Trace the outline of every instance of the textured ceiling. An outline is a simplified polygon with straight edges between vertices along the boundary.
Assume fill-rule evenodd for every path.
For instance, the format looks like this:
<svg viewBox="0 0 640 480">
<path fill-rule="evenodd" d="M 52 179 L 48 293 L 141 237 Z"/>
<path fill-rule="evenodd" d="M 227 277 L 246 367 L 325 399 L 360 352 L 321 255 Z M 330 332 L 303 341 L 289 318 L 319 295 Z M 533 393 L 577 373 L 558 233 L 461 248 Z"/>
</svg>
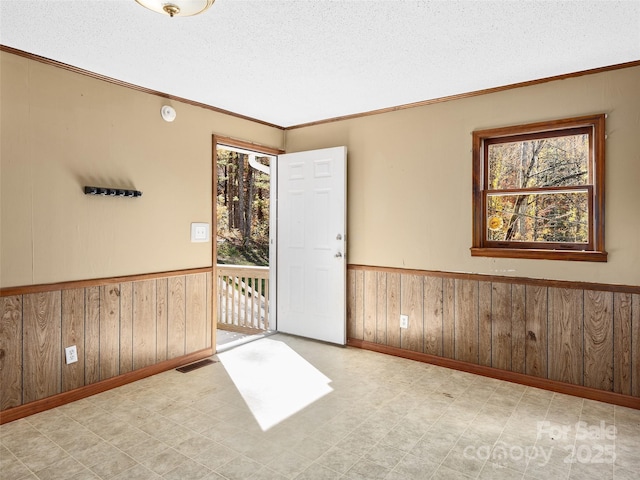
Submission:
<svg viewBox="0 0 640 480">
<path fill-rule="evenodd" d="M 193 17 L 171 18 L 149 11 L 132 0 L 0 0 L 0 43 L 116 79 L 230 111 L 284 127 L 568 73 L 640 59 L 640 0 L 560 1 L 306 0 L 219 0 L 204 14 Z"/>
</svg>

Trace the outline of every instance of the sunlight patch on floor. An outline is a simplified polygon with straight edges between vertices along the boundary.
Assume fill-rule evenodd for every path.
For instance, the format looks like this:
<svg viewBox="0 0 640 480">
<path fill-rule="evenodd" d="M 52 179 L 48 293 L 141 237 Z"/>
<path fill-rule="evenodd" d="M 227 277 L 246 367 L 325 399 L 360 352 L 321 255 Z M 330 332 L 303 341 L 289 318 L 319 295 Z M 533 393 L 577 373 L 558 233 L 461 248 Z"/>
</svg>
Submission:
<svg viewBox="0 0 640 480">
<path fill-rule="evenodd" d="M 271 331 L 266 331 L 255 334 L 242 333 L 217 329 L 216 338 L 216 352 L 220 353 L 238 346 L 247 343 L 263 338 L 274 333 Z"/>
<path fill-rule="evenodd" d="M 328 384 L 332 381 L 283 342 L 269 339 L 262 339 L 219 354 L 218 357 L 263 431 L 267 430 L 334 390 Z"/>
</svg>

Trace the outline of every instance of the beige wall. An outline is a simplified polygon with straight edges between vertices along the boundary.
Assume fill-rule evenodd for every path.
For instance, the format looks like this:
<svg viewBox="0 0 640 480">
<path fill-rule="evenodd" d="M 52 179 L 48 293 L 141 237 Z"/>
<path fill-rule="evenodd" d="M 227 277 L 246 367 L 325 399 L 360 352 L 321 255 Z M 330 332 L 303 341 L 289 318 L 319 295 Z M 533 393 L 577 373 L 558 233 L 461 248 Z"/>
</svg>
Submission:
<svg viewBox="0 0 640 480">
<path fill-rule="evenodd" d="M 640 285 L 640 67 L 634 67 L 393 112 L 286 131 L 286 151 L 291 152 L 341 145 L 348 146 L 348 219 L 349 263 L 379 266 L 633 285 Z M 609 253 L 608 263 L 595 263 L 521 259 L 499 259 L 471 257 L 471 136 L 473 130 L 598 113 L 607 113 L 606 180 L 606 248 Z"/>
<path fill-rule="evenodd" d="M 1 113 L 0 286 L 5 287 L 195 268 L 211 265 L 211 243 L 190 243 L 190 222 L 211 222 L 211 135 L 215 133 L 281 148 L 284 136 L 282 130 L 115 85 L 0 51 L 1 73 L 0 104 Z M 84 196 L 83 185 L 109 186 L 140 189 L 144 195 L 138 199 Z M 171 104 L 178 112 L 174 123 L 163 122 L 159 111 L 163 104 Z"/>
<path fill-rule="evenodd" d="M 216 133 L 286 150 L 290 152 L 341 145 L 349 147 L 348 183 L 349 263 L 366 265 L 637 285 L 640 280 L 640 66 L 367 117 L 290 130 L 284 135 L 279 129 L 121 87 L 1 51 L 0 128 L 0 287 L 17 286 L 211 266 L 211 244 L 196 244 L 189 242 L 189 224 L 194 221 L 211 222 L 211 133 Z M 471 258 L 471 134 L 472 130 L 603 112 L 607 112 L 606 244 L 610 259 L 606 264 L 554 261 Z M 133 187 L 145 193 L 140 199 L 85 197 L 82 185 Z M 179 115 L 174 123 L 165 123 L 158 113 L 163 104 L 172 104 Z"/>
</svg>

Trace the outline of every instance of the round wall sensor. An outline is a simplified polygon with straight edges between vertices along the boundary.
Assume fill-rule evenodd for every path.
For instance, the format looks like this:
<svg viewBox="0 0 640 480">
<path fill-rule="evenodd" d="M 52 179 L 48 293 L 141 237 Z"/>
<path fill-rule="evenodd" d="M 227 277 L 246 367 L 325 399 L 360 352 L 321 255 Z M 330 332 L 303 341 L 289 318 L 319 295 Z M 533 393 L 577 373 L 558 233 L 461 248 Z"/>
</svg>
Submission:
<svg viewBox="0 0 640 480">
<path fill-rule="evenodd" d="M 161 114 L 163 119 L 168 122 L 172 122 L 174 121 L 176 117 L 176 113 L 175 109 L 170 106 L 166 105 L 161 107 Z"/>
</svg>

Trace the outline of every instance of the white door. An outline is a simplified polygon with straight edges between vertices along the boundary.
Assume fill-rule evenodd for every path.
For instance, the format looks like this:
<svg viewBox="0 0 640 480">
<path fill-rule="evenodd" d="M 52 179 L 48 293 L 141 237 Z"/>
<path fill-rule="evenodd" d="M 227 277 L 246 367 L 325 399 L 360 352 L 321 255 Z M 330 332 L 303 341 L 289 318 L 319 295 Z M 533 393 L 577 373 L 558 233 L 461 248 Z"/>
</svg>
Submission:
<svg viewBox="0 0 640 480">
<path fill-rule="evenodd" d="M 279 331 L 342 345 L 346 343 L 346 162 L 346 146 L 278 156 L 277 249 L 277 327 Z"/>
</svg>

